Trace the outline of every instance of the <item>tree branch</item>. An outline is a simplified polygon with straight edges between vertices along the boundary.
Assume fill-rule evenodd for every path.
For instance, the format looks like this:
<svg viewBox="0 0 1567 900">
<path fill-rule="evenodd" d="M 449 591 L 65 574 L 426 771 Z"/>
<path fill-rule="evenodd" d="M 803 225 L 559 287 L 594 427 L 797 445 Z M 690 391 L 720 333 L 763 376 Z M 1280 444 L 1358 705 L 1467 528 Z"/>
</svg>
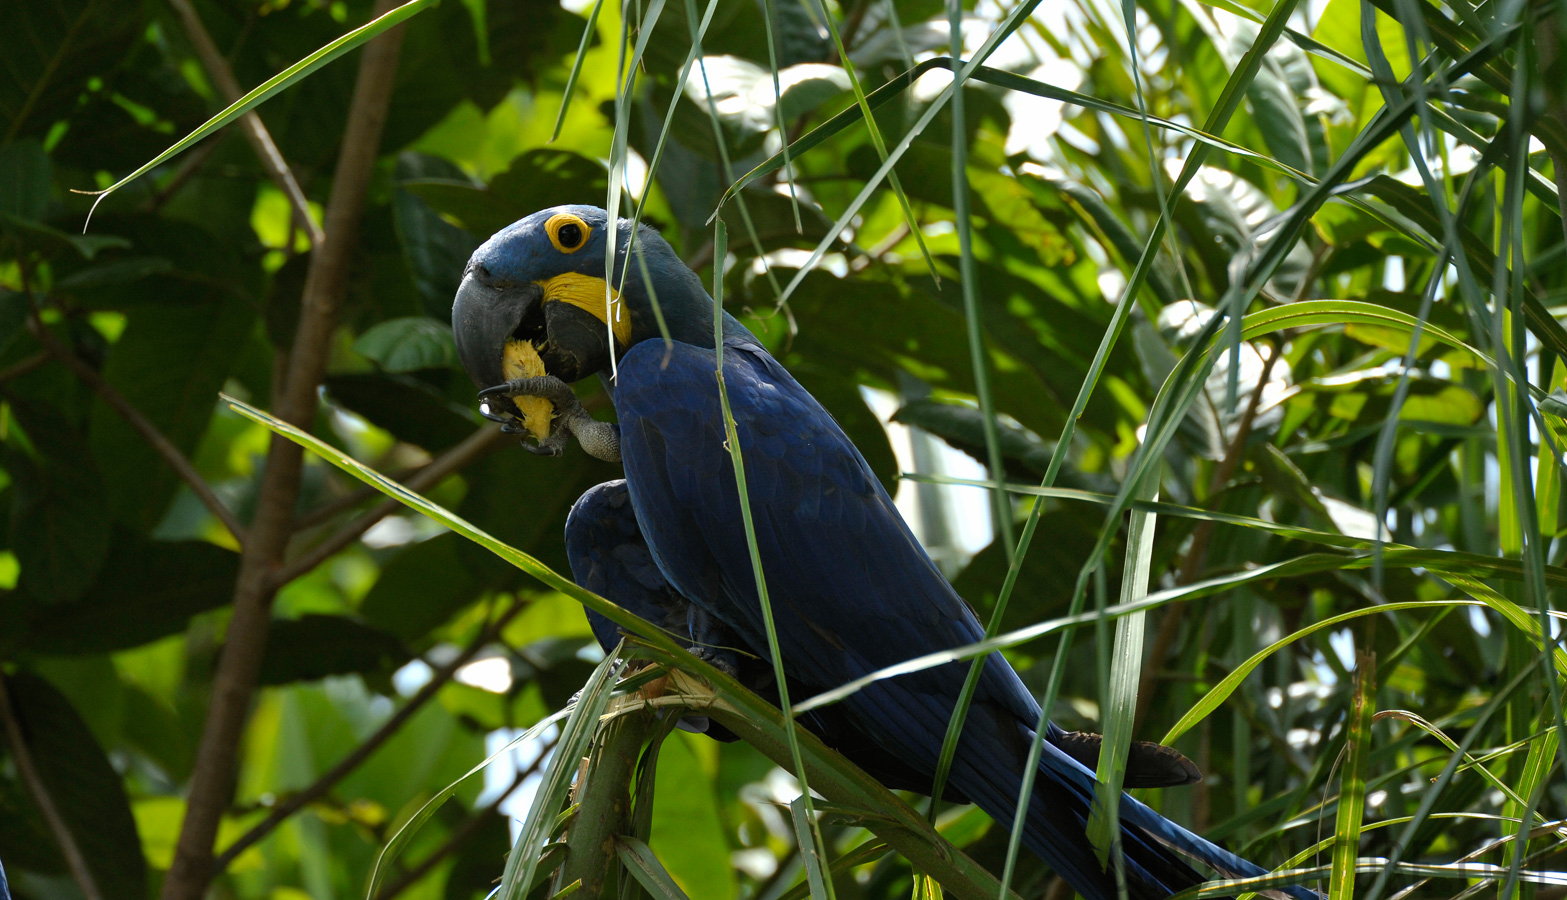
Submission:
<svg viewBox="0 0 1567 900">
<path fill-rule="evenodd" d="M 261 840 L 290 816 L 327 794 L 335 785 L 361 765 L 390 738 L 452 678 L 458 670 L 498 636 L 507 623 L 529 604 L 514 600 L 512 605 L 487 627 L 456 657 L 432 673 L 431 679 L 424 685 L 377 730 L 313 783 L 274 806 L 268 816 L 223 850 L 212 863 L 213 874 L 221 872 L 241 853 Z"/>
<path fill-rule="evenodd" d="M 17 378 L 22 377 L 38 369 L 52 358 L 47 352 L 41 351 L 8 367 L 0 373 L 0 384 L 6 383 Z"/>
<path fill-rule="evenodd" d="M 557 893 L 580 881 L 576 891 L 585 897 L 604 897 L 618 859 L 614 843 L 616 835 L 629 832 L 632 807 L 631 785 L 644 747 L 651 740 L 657 740 L 663 725 L 650 707 L 615 717 L 599 727 L 593 738 L 593 747 L 576 789 L 579 807 L 567 834 L 567 855 L 557 873 L 554 887 Z"/>
<path fill-rule="evenodd" d="M 163 884 L 161 900 L 200 900 L 213 873 L 212 850 L 219 824 L 232 795 L 239 746 L 259 675 L 275 591 L 274 573 L 286 551 L 303 471 L 303 450 L 296 444 L 275 434 L 271 439 L 254 521 L 243 553 L 225 645 L 213 679 L 210 704 L 189 787 L 186 810 L 174 858 Z M 325 238 L 312 255 L 301 302 L 300 319 L 273 404 L 279 417 L 304 429 L 311 426 L 341 302 L 346 292 L 348 270 L 388 110 L 404 29 L 401 25 L 374 38 L 363 50 L 326 212 Z M 388 0 L 377 0 L 375 16 L 396 5 Z"/>
<path fill-rule="evenodd" d="M 235 515 L 217 496 L 188 459 L 167 437 L 96 370 L 78 357 L 49 331 L 38 318 L 36 303 L 31 303 L 29 329 L 48 354 L 68 368 L 143 438 L 191 489 L 196 496 L 233 536 L 236 542 L 243 547 L 247 540 L 246 530 Z"/>
<path fill-rule="evenodd" d="M 80 849 L 37 771 L 19 723 L 12 708 L 4 678 L 0 674 L 0 720 L 12 749 L 14 761 L 20 779 L 27 787 L 61 851 L 72 877 L 86 900 L 102 900 L 102 895 Z"/>
<path fill-rule="evenodd" d="M 242 129 L 268 176 L 288 199 L 296 225 L 305 231 L 313 247 L 320 247 L 326 237 L 312 214 L 307 201 L 295 177 L 257 112 L 251 111 L 240 119 Z M 232 104 L 244 95 L 227 60 L 214 43 L 189 0 L 167 0 L 182 22 L 182 26 L 202 64 L 226 104 Z"/>
<path fill-rule="evenodd" d="M 278 588 L 307 573 L 334 555 L 352 544 L 378 522 L 402 508 L 404 504 L 394 499 L 386 499 L 274 574 L 274 587 Z M 449 475 L 466 467 L 501 443 L 508 436 L 494 426 L 484 426 L 428 464 L 411 475 L 404 483 L 411 491 L 421 492 L 432 487 Z"/>
</svg>

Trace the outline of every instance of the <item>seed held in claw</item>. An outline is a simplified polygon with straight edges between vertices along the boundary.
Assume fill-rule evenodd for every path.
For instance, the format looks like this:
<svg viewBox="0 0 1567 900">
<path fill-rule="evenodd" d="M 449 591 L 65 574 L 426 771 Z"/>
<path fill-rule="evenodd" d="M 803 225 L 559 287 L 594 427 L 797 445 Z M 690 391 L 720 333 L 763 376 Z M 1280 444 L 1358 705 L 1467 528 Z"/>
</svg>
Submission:
<svg viewBox="0 0 1567 900">
<path fill-rule="evenodd" d="M 502 367 L 502 373 L 508 381 L 526 377 L 542 376 L 546 374 L 545 366 L 533 344 L 525 340 L 510 340 L 504 345 Z M 519 396 L 512 399 L 521 415 L 523 425 L 536 441 L 543 442 L 550 434 L 554 408 L 550 401 L 537 397 Z"/>
</svg>

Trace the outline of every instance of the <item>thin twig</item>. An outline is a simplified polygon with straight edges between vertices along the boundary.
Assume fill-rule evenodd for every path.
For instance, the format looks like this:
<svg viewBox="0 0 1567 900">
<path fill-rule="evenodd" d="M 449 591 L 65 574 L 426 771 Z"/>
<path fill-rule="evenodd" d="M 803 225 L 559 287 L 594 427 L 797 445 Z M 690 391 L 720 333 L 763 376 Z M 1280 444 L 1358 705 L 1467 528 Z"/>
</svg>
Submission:
<svg viewBox="0 0 1567 900">
<path fill-rule="evenodd" d="M 240 119 L 241 127 L 268 176 L 288 199 L 296 225 L 305 231 L 313 247 L 320 247 L 325 238 L 292 171 L 281 154 L 258 113 L 251 111 Z M 185 32 L 208 74 L 226 104 L 232 104 L 244 95 L 227 60 L 214 43 L 189 0 L 167 0 L 180 19 Z"/>
<path fill-rule="evenodd" d="M 0 718 L 12 749 L 14 764 L 21 781 L 26 785 L 55 840 L 78 887 L 86 900 L 102 900 L 102 896 L 80 848 L 76 842 L 33 762 L 32 756 L 10 702 L 7 683 L 0 674 Z"/>
<path fill-rule="evenodd" d="M 187 458 L 164 434 L 99 373 L 56 338 L 38 318 L 36 302 L 32 302 L 28 328 L 48 354 L 69 369 L 137 432 L 187 485 L 208 510 L 222 523 L 242 548 L 247 539 L 246 529 L 230 509 L 221 501 Z"/>
<path fill-rule="evenodd" d="M 362 484 L 341 495 L 325 501 L 295 518 L 293 525 L 295 533 L 308 530 L 330 521 L 340 515 L 384 494 L 376 488 Z M 404 485 L 415 475 L 424 470 L 430 463 L 426 463 L 397 472 L 382 472 L 390 479 Z"/>
<path fill-rule="evenodd" d="M 26 375 L 34 371 L 50 360 L 51 356 L 47 352 L 41 351 L 14 364 L 0 372 L 0 384 L 8 383 L 12 380 Z"/>
<path fill-rule="evenodd" d="M 187 794 L 187 806 L 173 860 L 162 885 L 161 900 L 200 900 L 214 872 L 212 847 L 234 788 L 237 756 L 263 659 L 275 588 L 274 573 L 282 562 L 290 536 L 303 473 L 303 449 L 298 445 L 275 434 L 270 443 L 255 515 L 242 557 L 225 645 L 213 677 L 208 712 Z M 347 290 L 348 272 L 388 112 L 405 26 L 397 26 L 372 39 L 363 49 L 326 211 L 325 238 L 311 256 L 296 332 L 287 353 L 287 367 L 275 370 L 274 410 L 280 418 L 305 429 L 312 426 L 340 307 Z M 377 17 L 395 6 L 394 0 L 376 0 Z"/>
<path fill-rule="evenodd" d="M 323 796 L 364 762 L 389 739 L 454 677 L 457 671 L 497 637 L 508 622 L 530 604 L 515 599 L 510 606 L 488 626 L 456 657 L 432 673 L 431 679 L 424 685 L 377 730 L 313 783 L 275 806 L 264 820 L 254 826 L 216 857 L 212 864 L 214 873 L 223 871 L 241 853 L 261 840 L 287 818 Z"/>
<path fill-rule="evenodd" d="M 280 587 L 303 575 L 352 544 L 377 523 L 402 508 L 402 502 L 388 498 L 354 520 L 303 555 L 276 572 L 274 579 L 275 586 Z M 486 425 L 410 476 L 404 484 L 410 491 L 421 492 L 432 487 L 449 475 L 466 467 L 501 443 L 507 436 L 496 427 Z"/>
</svg>

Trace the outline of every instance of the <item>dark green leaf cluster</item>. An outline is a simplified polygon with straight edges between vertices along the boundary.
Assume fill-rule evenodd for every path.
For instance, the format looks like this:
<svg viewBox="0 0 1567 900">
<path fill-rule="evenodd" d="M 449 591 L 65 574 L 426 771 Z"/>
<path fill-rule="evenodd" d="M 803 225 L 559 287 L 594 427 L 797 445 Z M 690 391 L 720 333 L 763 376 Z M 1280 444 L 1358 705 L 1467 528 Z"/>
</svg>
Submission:
<svg viewBox="0 0 1567 900">
<path fill-rule="evenodd" d="M 515 897 L 553 877 L 614 878 L 622 896 L 779 897 L 928 897 L 938 860 L 955 896 L 977 895 L 983 869 L 1038 897 L 1054 876 L 972 807 L 929 811 L 959 862 L 851 769 L 742 703 L 745 741 L 725 745 L 626 710 L 568 586 L 540 573 L 566 571 L 561 534 L 572 501 L 619 470 L 574 450 L 559 460 L 529 457 L 483 422 L 451 341 L 450 305 L 469 255 L 486 236 L 535 209 L 609 199 L 654 227 L 836 417 L 1011 661 L 1064 727 L 1175 743 L 1208 778 L 1149 798 L 1163 812 L 1268 865 L 1320 866 L 1332 897 L 1465 889 L 1446 865 L 1475 861 L 1474 886 L 1501 894 L 1560 875 L 1563 819 L 1561 588 L 1567 581 L 1562 451 L 1567 448 L 1567 234 L 1567 18 L 1558 9 L 1417 0 L 1017 5 L 959 4 L 967 69 L 954 61 L 948 8 L 931 0 L 601 2 L 478 0 L 406 8 L 383 133 L 364 160 L 342 150 L 361 102 L 357 55 L 280 76 L 375 17 L 369 0 L 9 0 L 0 25 L 0 854 L 17 900 L 151 897 L 194 864 L 225 898 L 484 897 L 504 870 Z M 257 112 L 304 206 L 238 122 L 97 197 L 229 106 L 207 43 L 241 87 L 273 91 Z M 268 480 L 285 441 L 222 400 L 277 410 L 310 358 L 314 412 L 296 423 L 322 442 L 295 479 Z M 565 790 L 585 747 L 597 755 L 583 778 L 627 792 L 596 871 L 565 862 L 573 818 L 612 806 Z M 786 768 L 797 753 L 861 805 L 816 804 L 823 861 Z M 338 468 L 374 468 L 439 504 L 407 511 Z M 178 845 L 215 783 L 215 867 Z M 224 713 L 240 724 L 215 781 L 197 759 Z M 326 288 L 317 228 L 355 236 Z M 239 704 L 220 671 L 254 648 Z M 532 726 L 528 742 L 477 777 L 474 764 Z M 250 590 L 266 597 L 258 630 L 234 606 Z M 509 816 L 526 817 L 522 855 L 507 863 Z M 587 408 L 611 419 L 608 393 L 582 384 Z M 590 681 L 579 716 L 551 720 Z M 622 716 L 595 732 L 588 707 Z"/>
</svg>

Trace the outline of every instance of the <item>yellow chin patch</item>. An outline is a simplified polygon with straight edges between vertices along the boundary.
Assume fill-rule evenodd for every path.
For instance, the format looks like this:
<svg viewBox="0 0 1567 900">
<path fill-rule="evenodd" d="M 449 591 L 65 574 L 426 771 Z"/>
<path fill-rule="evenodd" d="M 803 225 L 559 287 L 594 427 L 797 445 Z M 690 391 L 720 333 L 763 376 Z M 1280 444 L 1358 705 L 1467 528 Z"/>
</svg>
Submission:
<svg viewBox="0 0 1567 900">
<path fill-rule="evenodd" d="M 503 376 L 509 381 L 521 378 L 542 376 L 546 374 L 545 366 L 536 349 L 530 341 L 510 340 L 504 345 L 502 367 Z M 554 409 L 550 401 L 537 397 L 519 396 L 511 399 L 520 413 L 525 428 L 536 441 L 542 441 L 549 436 Z"/>
<path fill-rule="evenodd" d="M 631 324 L 628 313 L 624 309 L 617 291 L 611 287 L 607 289 L 611 301 L 606 305 L 606 282 L 602 278 L 576 273 L 568 272 L 536 283 L 543 289 L 545 302 L 558 301 L 583 309 L 602 322 L 608 321 L 613 334 L 622 347 L 629 347 L 631 342 Z"/>
</svg>

